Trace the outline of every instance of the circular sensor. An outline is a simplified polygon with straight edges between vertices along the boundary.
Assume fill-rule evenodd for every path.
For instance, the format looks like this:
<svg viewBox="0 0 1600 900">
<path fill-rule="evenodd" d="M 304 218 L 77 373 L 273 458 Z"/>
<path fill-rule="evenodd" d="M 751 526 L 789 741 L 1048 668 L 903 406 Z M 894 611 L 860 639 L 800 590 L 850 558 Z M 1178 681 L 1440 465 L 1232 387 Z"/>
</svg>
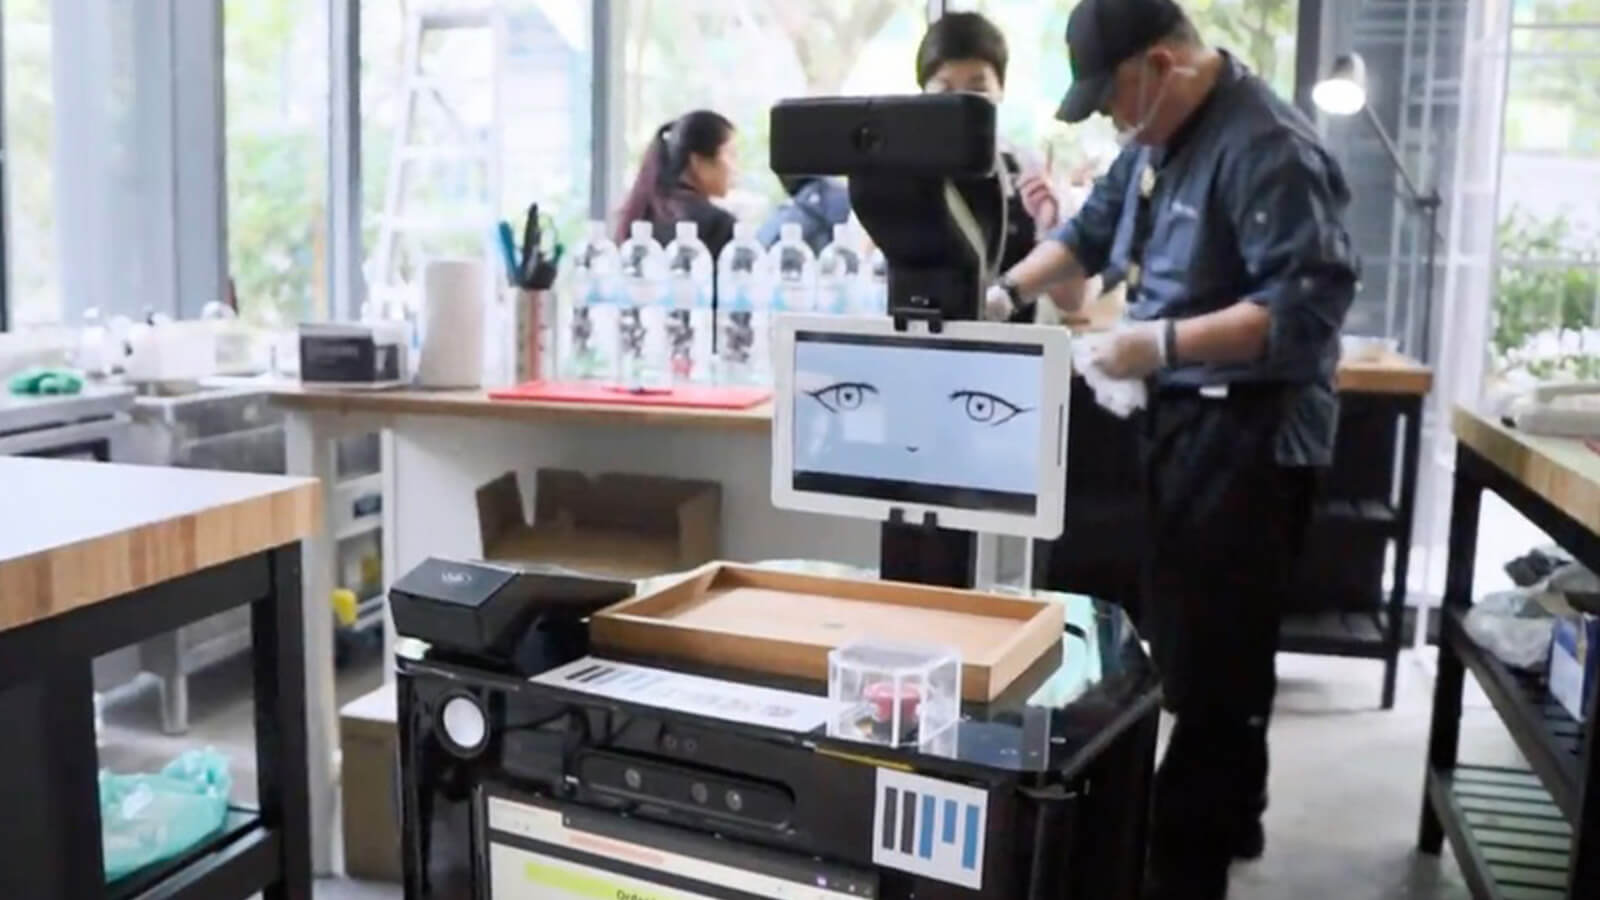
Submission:
<svg viewBox="0 0 1600 900">
<path fill-rule="evenodd" d="M 473 752 L 479 749 L 486 743 L 488 736 L 488 722 L 483 709 L 471 697 L 460 695 L 447 700 L 440 716 L 444 734 L 457 750 Z"/>
</svg>

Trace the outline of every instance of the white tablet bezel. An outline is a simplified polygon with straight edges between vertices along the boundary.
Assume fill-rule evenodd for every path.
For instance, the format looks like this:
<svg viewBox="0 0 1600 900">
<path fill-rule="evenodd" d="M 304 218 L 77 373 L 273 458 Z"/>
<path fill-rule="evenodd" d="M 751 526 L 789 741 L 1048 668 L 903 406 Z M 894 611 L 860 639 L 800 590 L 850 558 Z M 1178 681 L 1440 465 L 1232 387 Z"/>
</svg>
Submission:
<svg viewBox="0 0 1600 900">
<path fill-rule="evenodd" d="M 943 528 L 1045 539 L 1058 538 L 1063 528 L 1068 424 L 1072 358 L 1070 331 L 1058 327 L 981 322 L 949 322 L 935 336 L 924 324 L 912 322 L 905 332 L 897 332 L 890 317 L 858 317 L 785 314 L 776 318 L 772 356 L 775 378 L 773 405 L 771 499 L 775 508 L 886 521 L 893 519 L 895 509 L 906 523 L 922 523 L 931 512 Z M 1041 426 L 1039 430 L 1037 500 L 1033 515 L 883 500 L 796 490 L 793 486 L 793 430 L 796 333 L 802 331 L 876 336 L 914 341 L 931 337 L 950 340 L 1039 346 L 1042 350 L 1040 397 Z"/>
</svg>

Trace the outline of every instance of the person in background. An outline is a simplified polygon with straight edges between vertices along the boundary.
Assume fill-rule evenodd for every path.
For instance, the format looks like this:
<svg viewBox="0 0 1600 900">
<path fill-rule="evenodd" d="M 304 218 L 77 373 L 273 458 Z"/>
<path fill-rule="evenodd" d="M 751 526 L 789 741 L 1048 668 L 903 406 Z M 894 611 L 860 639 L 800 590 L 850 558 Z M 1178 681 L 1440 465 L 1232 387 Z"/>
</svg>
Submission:
<svg viewBox="0 0 1600 900">
<path fill-rule="evenodd" d="M 613 235 L 619 243 L 627 238 L 632 222 L 647 221 L 653 225 L 655 239 L 664 245 L 673 241 L 677 222 L 690 220 L 697 225 L 699 238 L 715 258 L 733 236 L 735 217 L 715 204 L 712 199 L 726 197 L 736 178 L 735 127 L 727 118 L 715 112 L 698 109 L 660 127 L 647 148 L 633 186 L 619 211 Z"/>
<path fill-rule="evenodd" d="M 851 211 L 848 187 L 842 179 L 813 176 L 785 177 L 779 179 L 790 198 L 775 211 L 759 229 L 757 238 L 763 246 L 770 247 L 777 242 L 784 224 L 795 223 L 801 225 L 804 240 L 814 252 L 820 253 L 832 242 L 834 226 L 849 222 Z"/>
<path fill-rule="evenodd" d="M 917 81 L 924 93 L 965 92 L 983 95 L 997 105 L 1002 102 L 1009 55 L 1005 37 L 996 25 L 981 14 L 969 12 L 946 13 L 929 26 L 918 47 L 916 58 Z M 1009 269 L 1031 252 L 1041 238 L 1061 223 L 1062 207 L 1046 168 L 1015 149 L 1001 144 L 1000 161 L 1011 190 L 1008 202 L 1007 230 L 1000 256 L 1001 272 Z M 1068 278 L 1043 288 L 1061 307 L 1076 308 L 1082 304 L 1084 279 Z M 1009 322 L 1035 322 L 1037 297 L 1029 297 L 1008 315 Z"/>
<path fill-rule="evenodd" d="M 1313 123 L 1229 52 L 1208 46 L 1175 0 L 1082 0 L 1070 16 L 1066 38 L 1074 80 L 1058 115 L 1072 124 L 1098 113 L 1112 119 L 1124 149 L 1079 212 L 990 289 L 989 302 L 1007 308 L 1067 270 L 1091 275 L 1114 267 L 1128 286 L 1127 318 L 1095 348 L 1092 365 L 1110 378 L 1144 379 L 1150 390 L 1139 437 L 1148 551 L 1142 626 L 1162 673 L 1164 702 L 1176 720 L 1156 779 L 1151 821 L 1149 899 L 1223 900 L 1231 861 L 1261 856 L 1268 781 L 1268 729 L 1277 684 L 1274 667 L 1281 623 L 1311 516 L 1317 472 L 1331 463 L 1339 403 L 1334 384 L 1341 328 L 1355 293 L 1360 265 L 1343 220 L 1352 196 L 1340 166 L 1323 144 Z"/>
</svg>

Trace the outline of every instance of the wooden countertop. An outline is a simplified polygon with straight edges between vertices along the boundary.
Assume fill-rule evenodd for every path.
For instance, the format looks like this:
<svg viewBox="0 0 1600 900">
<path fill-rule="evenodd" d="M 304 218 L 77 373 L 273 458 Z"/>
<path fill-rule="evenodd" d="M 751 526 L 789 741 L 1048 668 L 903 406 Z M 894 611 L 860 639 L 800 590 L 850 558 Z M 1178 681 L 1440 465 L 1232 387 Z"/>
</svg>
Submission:
<svg viewBox="0 0 1600 900">
<path fill-rule="evenodd" d="M 6 508 L 0 518 L 0 632 L 308 537 L 320 524 L 320 493 L 313 479 L 141 466 L 0 456 L 0 495 Z"/>
<path fill-rule="evenodd" d="M 1505 426 L 1477 412 L 1459 407 L 1454 412 L 1453 429 L 1457 439 L 1594 533 L 1600 534 L 1600 455 L 1578 439 L 1526 434 Z"/>
<path fill-rule="evenodd" d="M 1368 359 L 1341 359 L 1337 373 L 1338 387 L 1342 392 L 1388 394 L 1423 396 L 1431 391 L 1433 380 L 1432 370 L 1418 361 L 1397 353 L 1386 352 L 1376 357 Z"/>
<path fill-rule="evenodd" d="M 600 404 L 494 400 L 483 390 L 398 389 L 375 391 L 310 388 L 294 383 L 278 382 L 267 388 L 275 403 L 287 408 L 342 413 L 374 413 L 386 415 L 425 415 L 470 417 L 517 421 L 563 421 L 600 424 L 625 424 L 761 430 L 769 429 L 772 414 L 769 402 L 744 410 L 701 409 Z"/>
<path fill-rule="evenodd" d="M 306 387 L 294 382 L 263 382 L 276 404 L 291 409 L 353 414 L 457 416 L 517 421 L 564 421 L 581 423 L 695 427 L 740 430 L 768 430 L 773 413 L 769 403 L 743 410 L 696 409 L 621 405 L 492 400 L 484 390 L 430 390 L 426 389 L 346 390 Z M 1426 395 L 1432 387 L 1431 369 L 1396 353 L 1375 359 L 1341 362 L 1338 374 L 1340 390 L 1349 392 L 1415 395 Z"/>
</svg>

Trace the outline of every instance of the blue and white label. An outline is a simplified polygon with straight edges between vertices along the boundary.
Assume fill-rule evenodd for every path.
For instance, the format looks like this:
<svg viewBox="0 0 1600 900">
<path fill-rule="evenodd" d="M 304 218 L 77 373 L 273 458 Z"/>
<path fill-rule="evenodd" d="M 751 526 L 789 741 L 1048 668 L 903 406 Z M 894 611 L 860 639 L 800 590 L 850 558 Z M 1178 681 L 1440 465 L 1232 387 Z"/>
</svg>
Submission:
<svg viewBox="0 0 1600 900">
<path fill-rule="evenodd" d="M 982 889 L 988 795 L 985 791 L 959 784 L 881 768 L 877 770 L 873 863 L 978 891 Z"/>
</svg>

